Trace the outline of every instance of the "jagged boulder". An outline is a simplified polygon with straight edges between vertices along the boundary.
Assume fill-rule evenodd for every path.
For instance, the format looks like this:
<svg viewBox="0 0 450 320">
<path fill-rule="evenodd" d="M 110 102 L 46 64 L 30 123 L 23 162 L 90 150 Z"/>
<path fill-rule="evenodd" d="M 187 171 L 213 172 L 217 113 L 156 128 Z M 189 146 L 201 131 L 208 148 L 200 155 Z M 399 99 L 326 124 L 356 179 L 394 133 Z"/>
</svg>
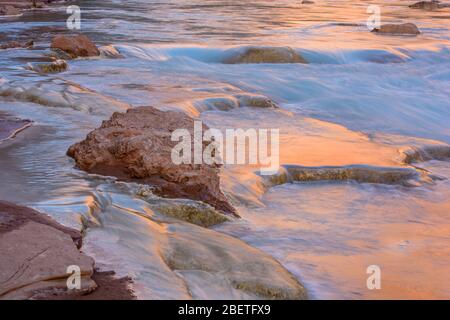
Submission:
<svg viewBox="0 0 450 320">
<path fill-rule="evenodd" d="M 177 129 L 187 129 L 193 137 L 194 125 L 194 120 L 183 113 L 170 111 L 165 112 L 151 107 L 140 107 L 129 110 L 125 113 L 114 113 L 110 119 L 102 123 L 101 127 L 88 134 L 85 140 L 71 146 L 68 151 L 68 155 L 74 158 L 78 167 L 88 172 L 111 176 L 127 181 L 136 181 L 154 186 L 156 194 L 171 198 L 184 198 L 202 201 L 225 213 L 235 213 L 235 209 L 230 204 L 220 189 L 219 165 L 197 164 L 175 164 L 171 158 L 172 150 L 177 143 L 171 140 L 172 132 Z M 192 138 L 192 148 L 194 143 Z"/>
<path fill-rule="evenodd" d="M 71 36 L 59 35 L 54 37 L 51 44 L 51 49 L 58 49 L 63 51 L 70 55 L 73 58 L 82 57 L 86 57 L 99 56 L 100 52 L 96 45 L 86 36 L 84 35 Z"/>
</svg>

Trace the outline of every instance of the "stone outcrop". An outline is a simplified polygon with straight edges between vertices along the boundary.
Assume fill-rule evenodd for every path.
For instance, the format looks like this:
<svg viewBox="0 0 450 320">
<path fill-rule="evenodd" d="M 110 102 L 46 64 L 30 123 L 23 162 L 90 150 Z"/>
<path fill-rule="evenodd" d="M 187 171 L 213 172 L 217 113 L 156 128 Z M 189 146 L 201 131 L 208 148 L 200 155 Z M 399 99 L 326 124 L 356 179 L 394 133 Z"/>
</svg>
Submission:
<svg viewBox="0 0 450 320">
<path fill-rule="evenodd" d="M 173 198 L 184 198 L 202 201 L 225 213 L 236 213 L 234 209 L 220 190 L 219 166 L 203 164 L 174 164 L 171 157 L 173 147 L 179 143 L 171 140 L 171 133 L 177 129 L 187 129 L 193 138 L 194 120 L 183 113 L 169 111 L 165 112 L 151 107 L 140 107 L 138 108 L 130 109 L 125 113 L 114 113 L 110 119 L 102 123 L 101 127 L 89 133 L 85 140 L 70 147 L 67 154 L 74 158 L 78 167 L 88 172 L 117 177 L 121 180 L 138 182 L 152 185 L 157 195 Z M 205 148 L 207 143 L 202 144 Z"/>
<path fill-rule="evenodd" d="M 377 33 L 382 34 L 403 35 L 417 35 L 421 33 L 417 26 L 415 24 L 411 23 L 406 23 L 404 24 L 387 24 L 383 25 L 379 28 L 376 28 L 371 31 Z"/>
<path fill-rule="evenodd" d="M 70 55 L 73 58 L 81 57 L 85 57 L 100 56 L 100 51 L 96 46 L 87 36 L 83 35 L 71 36 L 59 35 L 54 37 L 51 44 L 51 49 L 58 49 L 63 51 Z"/>
<path fill-rule="evenodd" d="M 307 63 L 307 61 L 298 53 L 290 47 L 249 47 L 238 51 L 233 50 L 229 55 L 223 62 L 227 64 L 238 64 L 261 63 Z"/>
<path fill-rule="evenodd" d="M 82 237 L 80 232 L 60 225 L 49 217 L 29 208 L 2 201 L 0 203 L 0 299 L 93 299 L 116 298 L 121 299 L 134 297 L 128 286 L 130 281 L 128 278 L 117 279 L 113 278 L 111 272 L 99 272 L 94 269 L 94 259 L 78 251 L 82 244 Z M 80 272 L 81 282 L 81 288 L 71 290 L 67 289 L 67 281 L 71 273 L 67 271 L 69 266 L 77 266 Z M 114 294 L 109 293 L 110 289 L 117 290 Z"/>
</svg>

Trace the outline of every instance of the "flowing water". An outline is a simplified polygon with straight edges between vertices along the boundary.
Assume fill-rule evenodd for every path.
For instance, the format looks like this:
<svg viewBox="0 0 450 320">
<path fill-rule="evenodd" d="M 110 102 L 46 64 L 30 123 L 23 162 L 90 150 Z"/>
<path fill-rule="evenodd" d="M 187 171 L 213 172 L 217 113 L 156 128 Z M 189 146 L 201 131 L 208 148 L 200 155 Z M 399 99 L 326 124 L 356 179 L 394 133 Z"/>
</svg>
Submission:
<svg viewBox="0 0 450 320">
<path fill-rule="evenodd" d="M 410 1 L 370 1 L 380 6 L 382 23 L 415 22 L 422 32 L 419 36 L 382 36 L 370 32 L 366 24 L 368 1 L 319 1 L 303 6 L 300 0 L 260 1 L 165 0 L 155 1 L 88 0 L 75 2 L 81 7 L 82 31 L 99 45 L 113 45 L 125 59 L 81 59 L 70 61 L 68 72 L 43 76 L 23 68 L 29 62 L 42 61 L 54 33 L 65 33 L 66 7 L 61 5 L 37 12 L 28 12 L 18 18 L 1 18 L 0 23 L 0 41 L 35 38 L 34 50 L 0 50 L 0 110 L 35 121 L 34 126 L 0 148 L 0 198 L 28 205 L 50 214 L 62 223 L 79 228 L 87 226 L 84 250 L 95 257 L 100 266 L 134 277 L 136 293 L 142 298 L 255 298 L 252 294 L 233 289 L 205 272 L 192 272 L 169 269 L 160 253 L 173 239 L 195 239 L 188 243 L 199 247 L 213 239 L 223 242 L 224 250 L 233 250 L 235 243 L 232 237 L 221 238 L 223 233 L 239 239 L 275 258 L 308 288 L 310 297 L 315 299 L 408 298 L 450 298 L 450 163 L 443 157 L 431 156 L 414 165 L 431 177 L 413 186 L 349 181 L 299 181 L 266 187 L 251 167 L 227 165 L 222 172 L 222 188 L 236 206 L 242 218 L 205 230 L 165 220 L 136 195 L 136 185 L 116 182 L 111 178 L 89 175 L 77 170 L 65 153 L 70 144 L 81 140 L 114 112 L 141 105 L 180 110 L 199 118 L 213 128 L 280 128 L 280 163 L 307 166 L 342 166 L 411 167 L 404 163 L 404 150 L 440 147 L 448 155 L 450 137 L 450 8 L 433 11 L 409 10 Z M 225 64 L 226 60 L 254 45 L 272 47 L 289 46 L 304 56 L 310 64 Z M 381 269 L 382 290 L 368 290 L 366 268 L 377 264 Z M 271 98 L 280 108 L 242 107 L 242 96 Z M 211 261 L 222 256 L 211 249 Z M 186 248 L 186 252 L 194 254 L 195 248 Z"/>
</svg>

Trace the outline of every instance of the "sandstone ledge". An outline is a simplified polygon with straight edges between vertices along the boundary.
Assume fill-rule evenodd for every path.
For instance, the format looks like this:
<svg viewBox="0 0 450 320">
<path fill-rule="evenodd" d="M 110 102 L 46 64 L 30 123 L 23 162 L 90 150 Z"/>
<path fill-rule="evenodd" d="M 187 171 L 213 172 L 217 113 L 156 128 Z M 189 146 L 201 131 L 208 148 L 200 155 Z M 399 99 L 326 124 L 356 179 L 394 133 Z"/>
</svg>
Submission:
<svg viewBox="0 0 450 320">
<path fill-rule="evenodd" d="M 115 279 L 112 272 L 99 272 L 94 269 L 94 260 L 79 251 L 82 238 L 80 232 L 63 226 L 54 221 L 49 217 L 29 208 L 2 201 L 0 201 L 0 256 L 0 299 L 13 300 L 22 299 L 134 299 L 133 295 L 129 288 L 130 278 Z M 68 278 L 67 266 L 78 265 L 81 273 L 81 289 L 68 291 L 66 282 Z"/>
</svg>

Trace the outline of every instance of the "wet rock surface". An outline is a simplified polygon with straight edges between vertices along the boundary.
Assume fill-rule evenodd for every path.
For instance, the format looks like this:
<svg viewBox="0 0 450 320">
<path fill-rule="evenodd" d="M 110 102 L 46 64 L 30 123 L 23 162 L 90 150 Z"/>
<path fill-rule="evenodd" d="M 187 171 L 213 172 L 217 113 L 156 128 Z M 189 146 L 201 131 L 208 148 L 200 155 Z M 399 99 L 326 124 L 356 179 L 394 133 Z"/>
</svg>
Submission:
<svg viewBox="0 0 450 320">
<path fill-rule="evenodd" d="M 96 45 L 86 36 L 84 35 L 71 36 L 59 35 L 54 37 L 51 44 L 51 49 L 58 49 L 63 51 L 70 55 L 73 58 L 82 57 L 86 57 L 99 56 L 100 52 Z"/>
<path fill-rule="evenodd" d="M 440 8 L 444 6 L 440 4 L 440 1 L 420 1 L 408 6 L 411 8 L 416 9 L 421 9 L 430 11 L 439 9 Z"/>
<path fill-rule="evenodd" d="M 243 51 L 230 53 L 230 56 L 223 61 L 224 63 L 229 64 L 238 64 L 261 63 L 307 63 L 307 61 L 298 53 L 290 47 L 247 47 Z"/>
<path fill-rule="evenodd" d="M 43 74 L 50 73 L 57 73 L 65 71 L 68 69 L 68 65 L 66 61 L 64 60 L 57 60 L 52 62 L 46 63 L 29 63 L 27 67 L 26 68 Z"/>
<path fill-rule="evenodd" d="M 20 119 L 0 112 L 0 142 L 11 138 L 15 136 L 16 134 L 32 125 L 32 121 L 30 120 Z"/>
<path fill-rule="evenodd" d="M 271 257 L 261 251 L 250 246 L 235 238 L 210 230 L 194 226 L 190 227 L 182 224 L 174 224 L 170 226 L 173 233 L 166 245 L 163 255 L 169 268 L 181 274 L 188 285 L 198 282 L 200 278 L 206 281 L 209 277 L 212 281 L 205 285 L 204 290 L 210 290 L 217 286 L 231 287 L 238 291 L 247 293 L 251 297 L 261 299 L 293 299 L 302 300 L 308 298 L 306 290 L 284 267 Z M 192 294 L 195 299 L 198 288 L 190 285 Z M 204 242 L 200 239 L 209 239 Z"/>
<path fill-rule="evenodd" d="M 32 48 L 34 44 L 34 41 L 32 40 L 25 42 L 12 41 L 2 44 L 0 44 L 0 50 L 10 49 L 17 48 Z"/>
<path fill-rule="evenodd" d="M 174 164 L 171 157 L 173 148 L 179 143 L 171 140 L 172 132 L 177 129 L 187 129 L 194 138 L 194 120 L 185 114 L 171 111 L 164 112 L 152 107 L 140 107 L 129 110 L 125 113 L 114 113 L 110 119 L 102 123 L 101 127 L 89 133 L 85 140 L 70 147 L 67 154 L 74 158 L 78 167 L 88 172 L 117 177 L 121 180 L 128 181 L 136 181 L 149 184 L 155 187 L 155 194 L 172 198 L 184 198 L 202 201 L 227 214 L 235 214 L 235 210 L 230 204 L 220 189 L 219 169 L 218 165 L 196 164 Z"/>
<path fill-rule="evenodd" d="M 383 25 L 379 28 L 376 28 L 371 31 L 380 34 L 402 35 L 417 35 L 421 33 L 417 26 L 415 24 L 411 23 L 407 23 L 403 24 L 387 24 Z"/>
</svg>

